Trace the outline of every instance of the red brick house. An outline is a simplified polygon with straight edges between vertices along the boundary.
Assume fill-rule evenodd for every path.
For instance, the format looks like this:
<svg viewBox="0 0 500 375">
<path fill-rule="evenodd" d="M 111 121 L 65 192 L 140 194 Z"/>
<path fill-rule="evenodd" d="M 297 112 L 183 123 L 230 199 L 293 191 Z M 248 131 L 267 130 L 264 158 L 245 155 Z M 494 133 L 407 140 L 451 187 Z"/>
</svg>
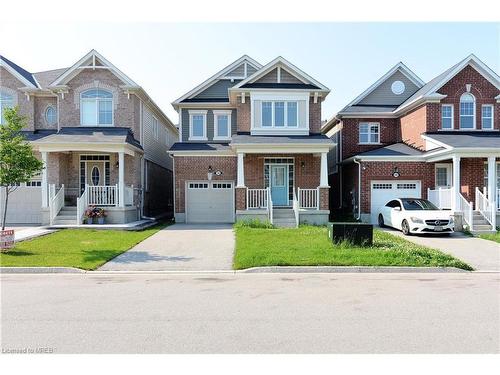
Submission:
<svg viewBox="0 0 500 375">
<path fill-rule="evenodd" d="M 255 218 L 269 220 L 277 225 L 295 226 L 300 222 L 323 223 L 328 220 L 329 206 L 327 154 L 333 146 L 331 139 L 320 133 L 321 123 L 321 103 L 329 93 L 329 89 L 280 56 L 264 66 L 247 56 L 243 56 L 201 84 L 175 101 L 173 105 L 179 114 L 180 140 L 171 147 L 170 152 L 174 162 L 175 200 L 175 217 L 177 222 L 199 223 L 220 222 L 233 222 L 238 219 L 250 219 Z"/>
<path fill-rule="evenodd" d="M 395 197 L 420 197 L 429 199 L 440 208 L 453 210 L 458 221 L 475 230 L 491 230 L 496 227 L 500 198 L 500 77 L 473 54 L 466 58 L 426 83 L 401 62 L 395 66 L 343 109 L 322 128 L 323 133 L 338 140 L 338 147 L 333 148 L 331 157 L 336 161 L 337 167 L 330 169 L 330 178 L 332 207 L 350 210 L 358 217 L 365 221 L 377 222 L 380 207 Z"/>
</svg>

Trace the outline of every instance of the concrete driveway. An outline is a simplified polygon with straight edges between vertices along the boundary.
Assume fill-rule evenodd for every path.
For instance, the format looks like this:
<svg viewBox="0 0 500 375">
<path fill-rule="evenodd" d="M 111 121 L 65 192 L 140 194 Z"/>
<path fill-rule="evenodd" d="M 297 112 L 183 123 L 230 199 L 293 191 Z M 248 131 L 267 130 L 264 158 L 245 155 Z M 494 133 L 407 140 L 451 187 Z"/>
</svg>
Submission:
<svg viewBox="0 0 500 375">
<path fill-rule="evenodd" d="M 465 235 L 459 232 L 456 232 L 449 236 L 418 235 L 406 236 L 399 231 L 388 228 L 382 229 L 392 234 L 397 235 L 417 244 L 437 249 L 443 252 L 451 255 L 467 263 L 477 271 L 493 271 L 500 272 L 500 244 L 495 242 Z"/>
<path fill-rule="evenodd" d="M 212 270 L 232 270 L 232 265 L 235 241 L 233 230 L 231 225 L 222 224 L 218 225 L 214 224 L 175 224 L 162 230 L 140 243 L 130 250 L 118 256 L 102 266 L 99 270 L 110 271 L 155 271 L 168 270 L 189 271 Z"/>
</svg>

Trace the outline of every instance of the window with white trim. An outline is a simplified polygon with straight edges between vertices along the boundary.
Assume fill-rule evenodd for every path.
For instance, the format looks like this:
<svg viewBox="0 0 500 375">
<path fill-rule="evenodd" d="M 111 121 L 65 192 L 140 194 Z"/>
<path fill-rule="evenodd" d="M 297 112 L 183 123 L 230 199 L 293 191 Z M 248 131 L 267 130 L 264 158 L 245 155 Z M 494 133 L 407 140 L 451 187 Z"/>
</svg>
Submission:
<svg viewBox="0 0 500 375">
<path fill-rule="evenodd" d="M 81 125 L 86 126 L 109 126 L 113 125 L 113 94 L 107 90 L 99 89 L 90 89 L 81 93 L 80 100 L 80 107 Z"/>
<path fill-rule="evenodd" d="M 468 93 L 463 93 L 460 99 L 460 129 L 464 129 L 466 130 L 471 129 L 475 129 L 475 98 L 472 94 Z"/>
<path fill-rule="evenodd" d="M 285 101 L 281 100 L 279 101 L 262 101 L 261 105 L 262 127 L 275 127 L 279 128 L 288 127 L 298 127 L 298 101 Z"/>
<path fill-rule="evenodd" d="M 453 105 L 449 104 L 443 104 L 441 108 L 441 113 L 442 129 L 450 130 L 453 129 Z"/>
<path fill-rule="evenodd" d="M 482 118 L 481 123 L 482 129 L 489 130 L 493 130 L 494 126 L 493 114 L 494 112 L 494 106 L 490 104 L 486 105 L 482 105 Z"/>
<path fill-rule="evenodd" d="M 214 140 L 226 140 L 230 139 L 231 135 L 231 111 L 213 111 L 214 115 Z"/>
<path fill-rule="evenodd" d="M 380 123 L 359 123 L 359 144 L 380 144 Z"/>
<path fill-rule="evenodd" d="M 152 127 L 153 135 L 155 140 L 159 140 L 159 127 L 158 120 L 157 118 L 153 116 L 151 122 L 152 120 Z"/>
<path fill-rule="evenodd" d="M 189 111 L 190 121 L 190 127 L 189 140 L 207 140 L 206 121 L 206 117 L 207 111 Z"/>
<path fill-rule="evenodd" d="M 8 108 L 12 108 L 14 105 L 14 100 L 13 96 L 5 92 L 1 91 L 0 92 L 0 125 L 5 123 L 4 111 Z"/>
<path fill-rule="evenodd" d="M 52 126 L 56 124 L 57 120 L 57 114 L 56 110 L 53 106 L 49 106 L 46 108 L 45 115 L 45 122 L 46 120 L 47 125 Z"/>
</svg>

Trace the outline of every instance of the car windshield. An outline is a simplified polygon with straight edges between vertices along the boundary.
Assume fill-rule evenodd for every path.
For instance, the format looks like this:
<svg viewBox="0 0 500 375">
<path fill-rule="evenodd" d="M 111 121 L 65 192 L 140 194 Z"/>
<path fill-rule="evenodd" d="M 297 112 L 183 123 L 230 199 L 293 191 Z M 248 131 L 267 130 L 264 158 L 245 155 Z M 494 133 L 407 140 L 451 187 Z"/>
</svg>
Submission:
<svg viewBox="0 0 500 375">
<path fill-rule="evenodd" d="M 427 200 L 421 199 L 402 199 L 402 202 L 405 210 L 413 211 L 418 210 L 439 210 L 434 204 Z"/>
</svg>

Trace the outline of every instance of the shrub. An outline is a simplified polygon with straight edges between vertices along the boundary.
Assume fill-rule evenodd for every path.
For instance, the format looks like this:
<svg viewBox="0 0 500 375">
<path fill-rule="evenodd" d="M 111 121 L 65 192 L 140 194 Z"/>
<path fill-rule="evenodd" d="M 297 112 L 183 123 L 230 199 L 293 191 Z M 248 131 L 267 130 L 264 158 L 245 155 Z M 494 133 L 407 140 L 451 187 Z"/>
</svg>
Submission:
<svg viewBox="0 0 500 375">
<path fill-rule="evenodd" d="M 257 219 L 248 219 L 246 220 L 239 220 L 235 223 L 234 227 L 237 228 L 252 228 L 269 229 L 273 229 L 275 228 L 273 224 L 271 224 L 269 220 L 261 221 L 263 220 Z"/>
</svg>

